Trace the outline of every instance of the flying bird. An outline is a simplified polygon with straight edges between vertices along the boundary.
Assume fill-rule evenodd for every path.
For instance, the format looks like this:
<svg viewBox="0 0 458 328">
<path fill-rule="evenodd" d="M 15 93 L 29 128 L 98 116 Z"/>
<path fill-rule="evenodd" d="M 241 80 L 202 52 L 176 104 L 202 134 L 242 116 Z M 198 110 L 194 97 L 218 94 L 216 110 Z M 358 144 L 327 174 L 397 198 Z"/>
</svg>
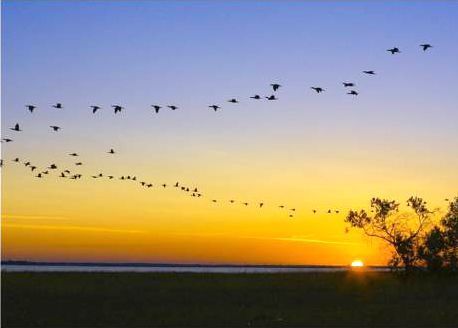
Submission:
<svg viewBox="0 0 458 328">
<path fill-rule="evenodd" d="M 376 74 L 375 71 L 371 70 L 367 70 L 369 71 L 363 71 L 363 73 L 370 75 L 375 75 Z"/>
<path fill-rule="evenodd" d="M 19 162 L 20 161 L 19 158 L 16 158 L 11 161 L 15 162 Z"/>
<path fill-rule="evenodd" d="M 4 138 L 3 137 L 2 142 L 6 142 L 6 143 L 14 141 L 13 140 L 8 138 Z"/>
<path fill-rule="evenodd" d="M 250 98 L 258 100 L 261 99 L 261 96 L 257 94 L 255 95 L 250 97 Z"/>
<path fill-rule="evenodd" d="M 89 107 L 92 108 L 92 113 L 95 114 L 100 108 L 101 110 L 101 107 L 94 105 Z"/>
<path fill-rule="evenodd" d="M 320 93 L 324 91 L 324 89 L 320 87 L 312 87 L 310 88 L 314 90 L 318 93 Z"/>
<path fill-rule="evenodd" d="M 401 53 L 400 52 L 399 48 L 395 47 L 394 47 L 390 49 L 387 49 L 387 51 L 391 53 L 393 55 L 397 53 Z"/>
<path fill-rule="evenodd" d="M 351 95 L 357 96 L 359 93 L 357 92 L 358 91 L 352 90 L 346 94 Z"/>
<path fill-rule="evenodd" d="M 52 164 L 47 168 L 50 169 L 57 169 L 57 168 L 56 164 Z"/>
<path fill-rule="evenodd" d="M 119 105 L 112 105 L 112 108 L 114 108 L 114 113 L 117 114 L 117 113 L 123 111 L 121 110 L 125 108 Z"/>
<path fill-rule="evenodd" d="M 179 182 L 175 182 L 177 183 L 173 186 L 175 187 L 178 187 L 179 186 Z"/>
<path fill-rule="evenodd" d="M 17 122 L 13 128 L 10 128 L 11 130 L 16 131 L 22 131 L 20 128 L 19 124 Z"/>
<path fill-rule="evenodd" d="M 238 100 L 234 98 L 233 98 L 229 100 L 228 101 L 228 102 L 233 103 L 238 103 Z"/>
<path fill-rule="evenodd" d="M 167 107 L 171 109 L 171 110 L 175 110 L 179 108 L 178 107 L 174 105 L 168 105 Z"/>
<path fill-rule="evenodd" d="M 50 126 L 50 128 L 52 128 L 54 132 L 58 132 L 61 128 L 58 126 Z"/>
<path fill-rule="evenodd" d="M 277 100 L 279 99 L 274 96 L 276 95 L 272 95 L 264 98 L 267 98 L 265 99 L 272 100 Z"/>
<path fill-rule="evenodd" d="M 107 153 L 111 154 L 115 154 L 115 153 L 114 149 L 110 149 Z"/>
<path fill-rule="evenodd" d="M 423 51 L 427 51 L 426 50 L 433 47 L 432 45 L 428 44 L 421 44 L 420 47 L 422 47 Z"/>
<path fill-rule="evenodd" d="M 276 92 L 281 86 L 280 84 L 275 83 L 271 84 L 272 87 L 274 92 Z"/>
<path fill-rule="evenodd" d="M 28 109 L 26 110 L 29 110 L 32 114 L 33 112 L 36 108 L 36 106 L 32 105 L 28 105 L 24 106 Z"/>
<path fill-rule="evenodd" d="M 353 87 L 356 85 L 354 83 L 350 82 L 343 82 L 343 86 L 346 87 Z"/>
<path fill-rule="evenodd" d="M 207 107 L 214 109 L 213 110 L 216 112 L 219 108 L 220 110 L 220 107 L 216 105 L 211 105 Z"/>
<path fill-rule="evenodd" d="M 265 203 L 260 202 L 262 203 L 259 203 L 259 207 L 262 208 L 264 204 Z"/>
<path fill-rule="evenodd" d="M 63 109 L 63 105 L 61 103 L 57 103 L 51 107 L 58 109 Z"/>
<path fill-rule="evenodd" d="M 155 111 L 156 114 L 160 112 L 159 111 L 162 107 L 158 105 L 151 105 L 151 107 L 153 107 Z"/>
<path fill-rule="evenodd" d="M 84 163 L 80 162 L 75 163 L 76 166 L 80 166 Z"/>
<path fill-rule="evenodd" d="M 79 156 L 77 153 L 70 153 L 69 155 L 74 157 Z"/>
</svg>

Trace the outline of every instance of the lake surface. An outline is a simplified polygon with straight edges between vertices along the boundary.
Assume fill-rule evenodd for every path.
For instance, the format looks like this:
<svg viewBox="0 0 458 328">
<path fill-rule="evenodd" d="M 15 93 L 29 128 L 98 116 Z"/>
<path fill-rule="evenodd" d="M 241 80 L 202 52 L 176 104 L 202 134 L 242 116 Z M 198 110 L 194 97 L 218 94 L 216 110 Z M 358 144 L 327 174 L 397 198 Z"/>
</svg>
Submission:
<svg viewBox="0 0 458 328">
<path fill-rule="evenodd" d="M 11 272 L 165 272 L 188 273 L 243 273 L 289 273 L 300 272 L 304 273 L 323 272 L 339 272 L 352 270 L 352 268 L 344 266 L 328 267 L 276 267 L 268 266 L 264 267 L 260 266 L 155 266 L 103 265 L 73 265 L 69 264 L 63 265 L 35 264 L 3 264 L 0 271 Z M 388 268 L 380 267 L 365 267 L 363 271 L 388 271 Z"/>
</svg>

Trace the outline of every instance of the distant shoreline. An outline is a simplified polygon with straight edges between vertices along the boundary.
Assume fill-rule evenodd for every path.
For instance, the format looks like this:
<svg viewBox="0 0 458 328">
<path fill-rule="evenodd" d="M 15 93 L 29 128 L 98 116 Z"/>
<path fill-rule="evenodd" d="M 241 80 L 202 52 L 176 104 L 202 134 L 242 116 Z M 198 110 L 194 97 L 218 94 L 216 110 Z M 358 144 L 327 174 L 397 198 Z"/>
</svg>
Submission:
<svg viewBox="0 0 458 328">
<path fill-rule="evenodd" d="M 52 262 L 30 261 L 21 261 L 10 260 L 6 261 L 2 261 L 1 265 L 42 266 L 70 266 L 93 267 L 153 267 L 188 268 L 194 267 L 195 268 L 260 268 L 299 269 L 318 269 L 322 268 L 337 269 L 341 268 L 344 269 L 351 267 L 348 265 L 290 265 L 268 264 L 198 264 L 176 263 L 165 263 L 123 262 Z M 367 268 L 378 269 L 389 269 L 385 266 L 367 266 Z"/>
</svg>

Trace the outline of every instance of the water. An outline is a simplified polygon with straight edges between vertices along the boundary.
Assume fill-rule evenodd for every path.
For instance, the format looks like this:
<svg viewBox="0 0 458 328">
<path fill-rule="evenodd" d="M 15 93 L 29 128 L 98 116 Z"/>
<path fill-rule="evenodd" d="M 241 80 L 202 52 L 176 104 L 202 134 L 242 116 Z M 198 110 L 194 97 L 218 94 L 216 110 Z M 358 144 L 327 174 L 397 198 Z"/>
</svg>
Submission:
<svg viewBox="0 0 458 328">
<path fill-rule="evenodd" d="M 273 267 L 251 266 L 152 266 L 106 265 L 62 265 L 30 264 L 24 265 L 18 264 L 2 264 L 1 271 L 9 272 L 159 272 L 192 273 L 225 273 L 229 274 L 244 273 L 295 273 L 300 272 L 304 273 L 333 272 L 342 272 L 352 270 L 351 267 L 338 266 L 334 267 Z M 365 267 L 363 271 L 388 271 L 388 268 L 376 267 Z"/>
</svg>

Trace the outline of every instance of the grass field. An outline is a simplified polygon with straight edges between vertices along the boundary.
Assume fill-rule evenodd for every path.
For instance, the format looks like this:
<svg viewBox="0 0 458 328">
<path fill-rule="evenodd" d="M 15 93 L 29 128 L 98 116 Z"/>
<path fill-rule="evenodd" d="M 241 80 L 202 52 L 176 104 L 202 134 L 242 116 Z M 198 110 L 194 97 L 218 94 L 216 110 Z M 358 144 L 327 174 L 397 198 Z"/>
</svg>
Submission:
<svg viewBox="0 0 458 328">
<path fill-rule="evenodd" d="M 415 277 L 405 280 L 388 273 L 349 273 L 247 274 L 133 273 L 2 273 L 2 327 L 143 327 L 172 326 L 242 327 L 263 326 L 273 327 L 294 326 L 339 326 L 458 327 L 458 277 L 444 276 Z"/>
</svg>

